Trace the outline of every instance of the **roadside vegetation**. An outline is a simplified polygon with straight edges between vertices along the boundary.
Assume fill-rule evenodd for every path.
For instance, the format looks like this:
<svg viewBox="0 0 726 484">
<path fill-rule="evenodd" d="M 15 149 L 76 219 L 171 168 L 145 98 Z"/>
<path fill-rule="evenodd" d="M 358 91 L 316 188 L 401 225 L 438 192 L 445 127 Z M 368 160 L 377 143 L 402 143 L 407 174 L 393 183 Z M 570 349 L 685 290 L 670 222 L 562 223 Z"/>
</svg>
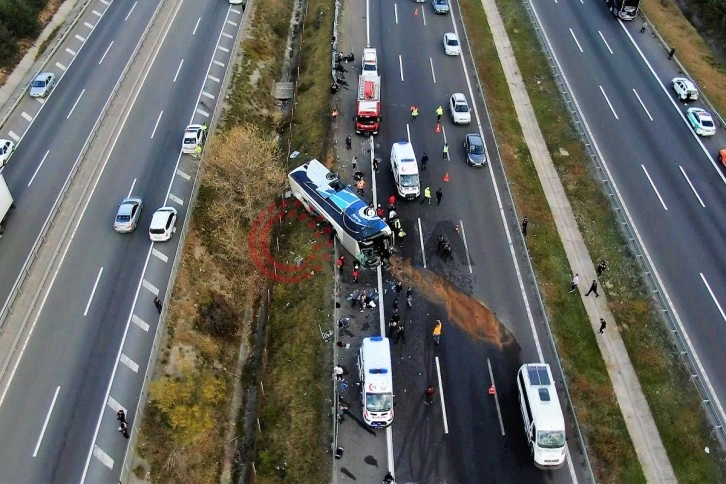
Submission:
<svg viewBox="0 0 726 484">
<path fill-rule="evenodd" d="M 299 285 L 270 284 L 251 263 L 247 241 L 255 215 L 282 196 L 289 167 L 286 150 L 288 137 L 293 148 L 324 159 L 330 122 L 327 116 L 329 72 L 324 52 L 328 57 L 333 13 L 331 1 L 311 0 L 308 7 L 318 20 L 305 26 L 300 83 L 294 122 L 278 111 L 271 93 L 283 65 L 279 52 L 284 52 L 294 4 L 286 0 L 255 2 L 249 32 L 242 45 L 243 59 L 234 76 L 221 126 L 205 148 L 205 170 L 167 316 L 168 337 L 159 353 L 137 450 L 144 462 L 134 470 L 138 478 L 148 477 L 153 482 L 213 482 L 220 479 L 225 452 L 225 431 L 230 424 L 228 416 L 238 354 L 246 361 L 241 377 L 244 399 L 248 388 L 263 383 L 264 394 L 258 394 L 259 435 L 253 445 L 256 482 L 324 482 L 330 477 L 330 434 L 325 397 L 331 392 L 327 361 L 331 360 L 318 329 L 318 323 L 331 324 L 332 263 L 304 282 L 304 292 Z M 313 230 L 294 220 L 278 226 L 271 235 L 271 253 L 285 263 L 308 254 Z M 268 286 L 271 290 L 266 339 L 260 343 L 254 339 L 261 298 Z M 265 345 L 261 376 L 255 379 L 250 372 L 252 348 L 257 342 Z M 236 425 L 239 442 L 247 415 L 244 401 Z M 240 466 L 233 469 L 232 480 L 239 479 Z M 289 163 L 297 164 L 308 159 L 302 157 Z M 300 35 L 301 25 L 294 25 L 295 32 Z"/>
<path fill-rule="evenodd" d="M 719 444 L 712 436 L 689 378 L 641 280 L 639 267 L 630 253 L 579 138 L 563 105 L 546 59 L 520 0 L 498 0 L 498 6 L 541 128 L 588 248 L 594 258 L 608 260 L 609 266 L 601 281 L 649 403 L 679 482 L 725 482 L 726 470 Z M 567 293 L 571 271 L 544 195 L 535 170 L 514 111 L 510 109 L 512 101 L 481 4 L 478 0 L 461 0 L 462 11 L 490 111 L 495 114 L 493 124 L 519 216 L 527 215 L 530 222 L 527 243 L 580 424 L 598 482 L 645 482 L 592 330 L 581 301 Z M 710 455 L 703 452 L 706 445 L 712 449 Z"/>
</svg>

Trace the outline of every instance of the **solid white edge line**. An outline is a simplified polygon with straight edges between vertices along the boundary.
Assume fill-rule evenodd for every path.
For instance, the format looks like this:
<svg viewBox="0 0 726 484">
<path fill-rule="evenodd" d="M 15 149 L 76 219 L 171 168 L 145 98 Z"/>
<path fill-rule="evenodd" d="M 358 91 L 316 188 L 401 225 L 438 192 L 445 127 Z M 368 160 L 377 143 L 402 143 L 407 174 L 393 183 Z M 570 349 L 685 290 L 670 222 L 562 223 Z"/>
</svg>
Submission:
<svg viewBox="0 0 726 484">
<path fill-rule="evenodd" d="M 463 220 L 460 219 L 460 225 L 463 241 L 464 243 L 467 262 L 470 274 L 474 273 L 473 272 L 470 258 L 468 246 L 465 233 L 464 227 Z"/>
<path fill-rule="evenodd" d="M 36 169 L 33 174 L 27 186 L 30 187 L 35 178 L 43 165 L 49 153 L 49 149 L 44 156 Z"/>
<path fill-rule="evenodd" d="M 492 367 L 491 363 L 490 358 L 487 358 L 487 362 L 490 379 L 492 387 L 495 389 L 493 396 L 494 396 L 495 402 L 498 418 L 500 425 L 501 435 L 504 436 L 506 435 L 502 417 L 501 410 L 498 398 L 498 395 L 496 391 L 496 386 L 493 375 Z"/>
<path fill-rule="evenodd" d="M 632 90 L 642 107 L 651 121 L 654 121 L 653 117 L 651 115 L 640 97 L 635 89 L 633 88 Z"/>
<path fill-rule="evenodd" d="M 141 285 L 144 280 L 145 273 L 154 244 L 152 243 L 149 248 L 140 278 L 136 293 L 119 348 L 117 354 L 113 370 L 103 400 L 101 411 L 98 416 L 96 427 L 89 449 L 80 482 L 84 483 L 86 478 L 102 421 L 104 415 L 105 403 L 108 399 L 118 366 L 119 361 L 131 322 L 131 316 L 133 315 Z M 113 152 L 116 143 L 131 112 L 142 89 L 140 87 L 135 94 L 132 102 L 124 118 L 124 120 L 108 153 L 104 162 L 104 167 Z M 163 45 L 167 35 L 182 5 L 181 1 L 168 25 L 159 45 Z M 143 86 L 161 48 L 160 46 L 150 62 L 140 85 Z M 180 152 L 177 161 L 177 168 L 182 156 Z M 85 205 L 87 205 L 91 197 L 89 197 Z M 99 175 L 96 185 L 101 177 Z"/>
<path fill-rule="evenodd" d="M 69 119 L 72 114 L 74 111 L 81 98 L 85 92 L 85 89 L 83 89 L 79 96 L 72 107 L 69 113 L 68 114 L 66 119 Z"/>
<path fill-rule="evenodd" d="M 85 309 L 83 315 L 87 316 L 89 309 L 94 297 L 99 281 L 104 269 L 102 266 L 99 271 L 93 287 L 90 295 Z"/>
<path fill-rule="evenodd" d="M 422 218 L 418 217 L 418 224 L 420 240 L 421 251 L 423 259 L 423 267 L 425 270 L 427 265 L 426 262 L 426 257 L 425 253 L 423 236 L 422 229 L 421 219 Z"/>
<path fill-rule="evenodd" d="M 653 181 L 650 176 L 647 170 L 643 164 L 641 164 L 641 167 L 651 186 L 653 190 L 657 196 L 660 202 L 664 209 L 664 210 L 668 211 L 668 209 L 663 200 Z"/>
<path fill-rule="evenodd" d="M 440 400 L 442 411 L 442 417 L 444 428 L 444 435 L 449 433 L 447 417 L 443 387 L 442 383 L 442 379 L 440 367 L 439 357 L 436 355 L 435 360 L 436 366 Z"/>
<path fill-rule="evenodd" d="M 721 315 L 722 319 L 726 322 L 726 315 L 723 309 L 719 303 L 715 295 L 707 281 L 703 273 L 698 273 L 701 277 L 703 283 L 706 287 L 716 306 Z"/>
<path fill-rule="evenodd" d="M 697 198 L 700 204 L 705 209 L 705 205 L 702 200 L 700 196 L 688 177 L 683 168 L 680 164 L 679 168 L 687 182 L 694 194 Z"/>
<path fill-rule="evenodd" d="M 614 55 L 613 52 L 601 31 L 598 30 L 598 32 L 603 42 L 611 55 Z"/>
<path fill-rule="evenodd" d="M 163 114 L 163 109 L 159 114 L 159 115 L 156 122 L 152 132 L 150 138 L 153 139 L 158 126 Z"/>
<path fill-rule="evenodd" d="M 60 390 L 60 386 L 58 386 L 55 392 L 53 397 L 42 428 L 33 453 L 34 459 L 37 455 L 41 444 L 55 404 Z"/>
</svg>

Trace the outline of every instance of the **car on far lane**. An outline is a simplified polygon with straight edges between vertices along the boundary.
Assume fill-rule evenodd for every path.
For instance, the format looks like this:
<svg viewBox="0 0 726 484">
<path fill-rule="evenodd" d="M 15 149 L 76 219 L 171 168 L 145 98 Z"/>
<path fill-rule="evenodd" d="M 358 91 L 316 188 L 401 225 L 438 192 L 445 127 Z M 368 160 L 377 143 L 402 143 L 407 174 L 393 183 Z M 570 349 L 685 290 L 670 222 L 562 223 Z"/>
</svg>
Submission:
<svg viewBox="0 0 726 484">
<path fill-rule="evenodd" d="M 694 107 L 687 110 L 687 118 L 691 126 L 698 136 L 713 136 L 715 133 L 715 124 L 710 113 L 709 113 L 703 109 Z"/>
<path fill-rule="evenodd" d="M 166 206 L 158 209 L 153 215 L 149 230 L 149 235 L 152 242 L 159 242 L 168 241 L 172 236 L 175 229 L 175 225 L 177 218 L 177 212 L 175 208 Z"/>
<path fill-rule="evenodd" d="M 683 101 L 694 100 L 698 100 L 698 91 L 694 83 L 690 79 L 682 77 L 677 77 L 672 79 L 671 85 L 677 96 L 679 100 Z"/>
<path fill-rule="evenodd" d="M 129 233 L 134 231 L 137 226 L 143 206 L 142 198 L 137 197 L 128 197 L 119 204 L 113 227 L 116 232 L 121 233 Z"/>
<path fill-rule="evenodd" d="M 448 14 L 449 12 L 449 4 L 448 0 L 432 0 L 432 5 L 434 13 L 439 14 Z"/>
<path fill-rule="evenodd" d="M 472 166 L 481 167 L 486 166 L 487 158 L 485 145 L 481 136 L 477 133 L 470 133 L 465 136 L 464 147 L 466 154 L 467 163 Z"/>
<path fill-rule="evenodd" d="M 194 124 L 187 126 L 184 132 L 182 144 L 182 152 L 186 154 L 194 154 L 198 147 L 203 147 L 206 140 L 207 129 L 206 125 Z"/>
<path fill-rule="evenodd" d="M 450 55 L 455 56 L 460 54 L 460 45 L 458 37 L 455 33 L 449 32 L 444 34 L 443 39 L 444 50 L 446 55 Z"/>
<path fill-rule="evenodd" d="M 454 93 L 450 98 L 449 109 L 452 120 L 455 124 L 471 124 L 471 115 L 469 106 L 465 96 L 463 93 Z"/>
<path fill-rule="evenodd" d="M 15 144 L 11 141 L 6 139 L 0 139 L 0 166 L 4 166 L 12 154 L 15 148 Z"/>
<path fill-rule="evenodd" d="M 45 97 L 49 94 L 56 82 L 55 74 L 50 72 L 42 72 L 36 76 L 30 87 L 29 94 L 32 97 L 37 98 L 41 98 Z"/>
</svg>

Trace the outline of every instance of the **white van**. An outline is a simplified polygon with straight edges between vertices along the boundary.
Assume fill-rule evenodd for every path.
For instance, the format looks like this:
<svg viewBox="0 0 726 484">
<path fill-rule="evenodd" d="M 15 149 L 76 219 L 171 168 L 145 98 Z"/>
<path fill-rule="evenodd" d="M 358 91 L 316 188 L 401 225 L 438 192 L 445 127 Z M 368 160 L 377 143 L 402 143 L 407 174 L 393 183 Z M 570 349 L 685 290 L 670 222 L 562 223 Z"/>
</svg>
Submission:
<svg viewBox="0 0 726 484">
<path fill-rule="evenodd" d="M 392 379 L 390 345 L 388 338 L 378 336 L 364 338 L 359 352 L 358 365 L 360 379 L 363 416 L 364 421 L 373 428 L 385 428 L 392 423 L 394 415 L 393 406 Z"/>
<path fill-rule="evenodd" d="M 371 73 L 377 74 L 377 52 L 375 48 L 366 48 L 363 50 L 362 63 L 362 74 Z"/>
<path fill-rule="evenodd" d="M 402 197 L 406 199 L 416 199 L 420 194 L 420 185 L 419 172 L 416 157 L 411 143 L 405 141 L 401 141 L 393 144 L 390 157 L 391 167 L 398 193 Z"/>
</svg>

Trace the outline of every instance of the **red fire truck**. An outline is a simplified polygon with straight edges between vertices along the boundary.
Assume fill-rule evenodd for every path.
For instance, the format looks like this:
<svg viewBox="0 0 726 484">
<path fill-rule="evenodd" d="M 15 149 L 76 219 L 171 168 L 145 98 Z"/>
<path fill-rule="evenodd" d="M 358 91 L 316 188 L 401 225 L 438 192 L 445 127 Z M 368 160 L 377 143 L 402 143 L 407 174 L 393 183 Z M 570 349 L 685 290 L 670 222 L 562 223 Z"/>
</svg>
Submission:
<svg viewBox="0 0 726 484">
<path fill-rule="evenodd" d="M 381 77 L 373 73 L 364 73 L 359 78 L 357 105 L 355 124 L 355 131 L 359 134 L 378 134 L 381 120 L 381 108 L 380 97 Z"/>
</svg>

